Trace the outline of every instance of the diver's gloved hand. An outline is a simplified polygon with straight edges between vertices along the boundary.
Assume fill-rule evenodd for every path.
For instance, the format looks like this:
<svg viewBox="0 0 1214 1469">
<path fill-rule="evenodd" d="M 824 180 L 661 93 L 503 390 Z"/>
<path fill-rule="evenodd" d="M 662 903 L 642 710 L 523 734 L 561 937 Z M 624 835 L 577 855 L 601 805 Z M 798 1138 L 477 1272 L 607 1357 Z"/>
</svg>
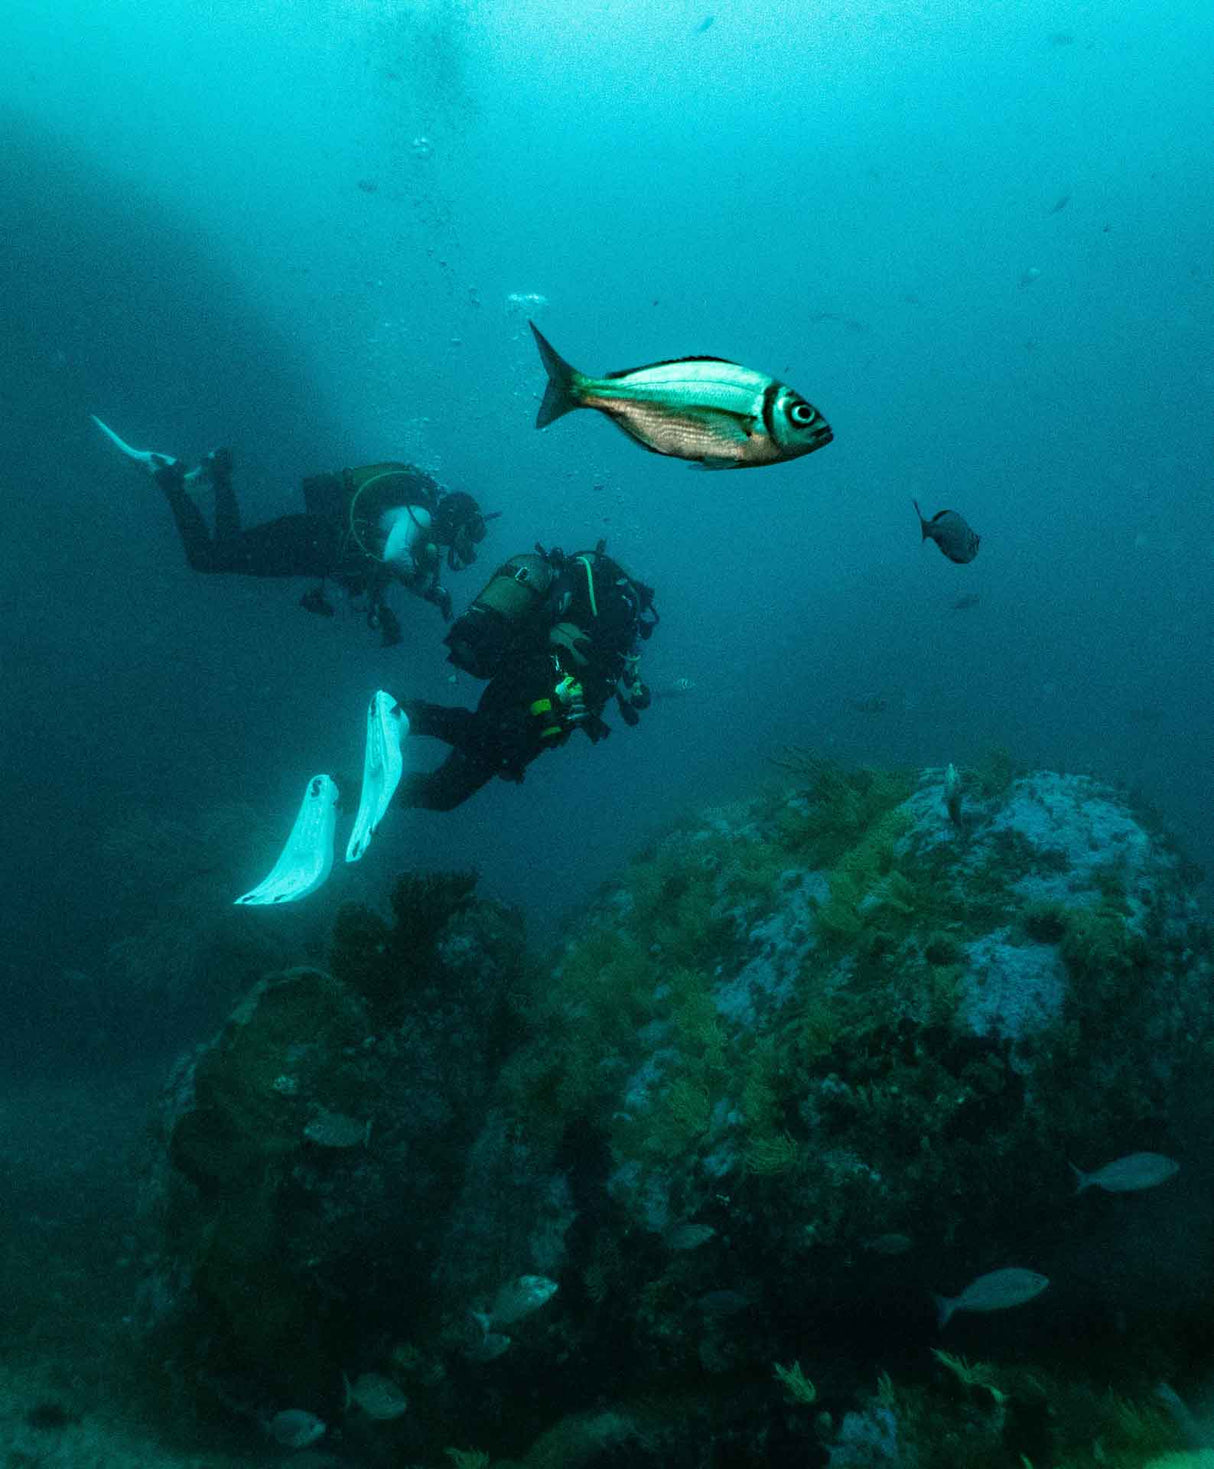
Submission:
<svg viewBox="0 0 1214 1469">
<path fill-rule="evenodd" d="M 359 807 L 346 851 L 346 862 L 356 862 L 364 854 L 390 805 L 403 771 L 402 744 L 409 731 L 409 719 L 402 706 L 389 694 L 379 690 L 373 697 L 368 710 L 363 777 Z"/>
<path fill-rule="evenodd" d="M 176 457 L 149 450 L 137 450 L 124 441 L 100 419 L 95 415 L 89 415 L 95 424 L 126 457 L 139 464 L 152 474 L 177 467 L 179 463 Z M 183 481 L 189 481 L 197 477 L 201 470 L 185 471 L 181 465 L 181 477 Z"/>
<path fill-rule="evenodd" d="M 317 889 L 327 880 L 332 868 L 338 788 L 330 776 L 322 774 L 313 777 L 309 782 L 295 823 L 283 851 L 268 876 L 259 885 L 236 900 L 237 905 L 274 905 L 301 899 Z"/>
<path fill-rule="evenodd" d="M 381 631 L 381 646 L 386 647 L 397 646 L 404 640 L 398 619 L 390 608 L 385 603 L 378 603 L 372 607 L 368 614 L 368 626 Z"/>
<path fill-rule="evenodd" d="M 561 711 L 562 722 L 567 726 L 574 727 L 588 718 L 583 686 L 571 675 L 565 674 L 554 688 L 555 699 Z"/>
</svg>

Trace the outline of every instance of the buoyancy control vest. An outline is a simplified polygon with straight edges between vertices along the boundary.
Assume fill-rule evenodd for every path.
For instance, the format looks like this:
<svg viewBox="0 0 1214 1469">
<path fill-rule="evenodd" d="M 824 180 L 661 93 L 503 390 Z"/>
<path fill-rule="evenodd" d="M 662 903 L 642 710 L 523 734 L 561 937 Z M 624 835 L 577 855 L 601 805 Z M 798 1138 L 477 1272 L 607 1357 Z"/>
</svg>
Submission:
<svg viewBox="0 0 1214 1469">
<path fill-rule="evenodd" d="M 516 556 L 504 563 L 446 637 L 450 662 L 479 678 L 492 678 L 509 653 L 545 645 L 562 656 L 567 667 L 591 672 L 599 683 L 610 684 L 618 677 L 638 638 L 647 639 L 658 620 L 651 589 L 631 576 L 612 558 L 605 555 L 602 541 L 594 549 L 567 556 L 555 549 Z"/>
<path fill-rule="evenodd" d="M 479 678 L 489 679 L 496 673 L 508 651 L 526 639 L 538 639 L 539 628 L 545 620 L 544 608 L 558 568 L 538 547 L 536 552 L 513 556 L 499 567 L 465 613 L 455 621 L 444 640 L 449 650 L 448 659 L 457 667 Z"/>
</svg>

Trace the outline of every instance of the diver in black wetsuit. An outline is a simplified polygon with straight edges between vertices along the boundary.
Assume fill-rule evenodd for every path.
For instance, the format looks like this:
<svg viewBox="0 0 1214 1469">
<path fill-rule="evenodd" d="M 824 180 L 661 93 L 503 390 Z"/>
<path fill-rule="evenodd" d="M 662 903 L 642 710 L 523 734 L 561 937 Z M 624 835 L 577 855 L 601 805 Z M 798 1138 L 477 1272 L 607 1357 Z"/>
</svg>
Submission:
<svg viewBox="0 0 1214 1469">
<path fill-rule="evenodd" d="M 409 734 L 435 737 L 452 747 L 447 757 L 434 771 L 406 775 L 396 798 L 406 806 L 445 811 L 453 809 L 495 777 L 522 782 L 528 764 L 544 751 L 562 744 L 580 727 L 595 744 L 611 732 L 602 715 L 613 694 L 623 720 L 635 727 L 650 695 L 638 672 L 641 642 L 649 637 L 658 621 L 651 588 L 628 575 L 605 551 L 601 540 L 594 550 L 568 556 L 556 549 L 520 555 L 507 560 L 448 634 L 449 662 L 489 682 L 475 710 L 405 700 L 399 705 L 409 719 Z"/>
<path fill-rule="evenodd" d="M 398 621 L 386 602 L 386 590 L 396 582 L 438 606 L 446 621 L 451 618 L 451 597 L 440 581 L 443 549 L 449 570 L 460 570 L 474 562 L 489 519 L 469 494 L 449 491 L 418 467 L 390 461 L 303 480 L 305 511 L 244 528 L 232 481 L 232 455 L 226 448 L 214 452 L 196 469 L 188 471 L 181 461 L 153 452 L 132 450 L 100 421 L 94 420 L 126 455 L 146 465 L 168 500 L 189 566 L 200 572 L 240 574 L 261 577 L 315 577 L 322 583 L 305 593 L 300 604 L 309 611 L 332 617 L 334 610 L 324 596 L 324 580 L 334 579 L 352 597 L 367 596 L 367 624 L 381 631 L 386 647 L 401 641 Z M 186 487 L 201 477 L 211 482 L 215 498 L 214 532 L 209 531 L 201 511 Z"/>
<path fill-rule="evenodd" d="M 602 713 L 613 695 L 625 724 L 636 725 L 651 696 L 638 671 L 641 644 L 659 623 L 651 589 L 625 572 L 605 551 L 601 540 L 593 550 L 567 556 L 555 549 L 516 556 L 503 564 L 446 638 L 451 663 L 489 681 L 475 710 L 395 698 L 380 690 L 370 702 L 362 789 L 345 860 L 359 861 L 392 804 L 438 811 L 453 810 L 495 777 L 521 782 L 530 763 L 546 750 L 563 745 L 579 727 L 596 743 L 610 732 Z M 338 783 L 326 774 L 310 779 L 295 825 L 274 868 L 263 882 L 237 900 L 241 904 L 270 905 L 299 900 L 325 883 L 331 870 L 338 807 L 345 804 Z M 443 762 L 432 771 L 403 774 L 402 741 L 409 735 L 432 736 L 452 747 Z"/>
</svg>

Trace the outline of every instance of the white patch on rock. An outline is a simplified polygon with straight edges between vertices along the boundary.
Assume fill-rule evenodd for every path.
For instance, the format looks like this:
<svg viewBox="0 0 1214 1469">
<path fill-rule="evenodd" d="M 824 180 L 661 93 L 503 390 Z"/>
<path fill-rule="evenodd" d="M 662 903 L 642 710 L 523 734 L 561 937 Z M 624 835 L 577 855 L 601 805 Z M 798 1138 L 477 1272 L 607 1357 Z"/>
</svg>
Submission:
<svg viewBox="0 0 1214 1469">
<path fill-rule="evenodd" d="M 1018 1042 L 1056 1023 L 1067 993 L 1067 972 L 1055 946 L 1048 944 L 1012 944 L 1010 928 L 991 933 L 966 947 L 966 966 L 959 1009 L 962 1022 L 976 1035 Z"/>
<path fill-rule="evenodd" d="M 805 960 L 816 944 L 813 919 L 814 910 L 829 899 L 829 884 L 823 872 L 789 869 L 780 875 L 782 906 L 748 931 L 747 942 L 754 955 L 736 975 L 714 988 L 713 999 L 719 1013 L 733 1025 L 748 1030 L 755 1029 L 761 1017 L 793 1000 L 803 982 L 801 972 Z"/>
</svg>

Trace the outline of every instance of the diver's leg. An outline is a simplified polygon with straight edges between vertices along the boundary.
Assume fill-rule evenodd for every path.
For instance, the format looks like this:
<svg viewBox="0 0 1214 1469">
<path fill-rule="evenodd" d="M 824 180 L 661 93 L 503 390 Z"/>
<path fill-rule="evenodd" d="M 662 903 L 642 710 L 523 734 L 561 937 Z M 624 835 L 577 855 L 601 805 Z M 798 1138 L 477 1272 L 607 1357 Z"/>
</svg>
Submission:
<svg viewBox="0 0 1214 1469">
<path fill-rule="evenodd" d="M 497 772 L 482 760 L 458 748 L 453 748 L 443 763 L 431 772 L 409 774 L 401 784 L 397 798 L 398 803 L 411 808 L 446 812 L 456 808 L 491 780 Z"/>
<path fill-rule="evenodd" d="M 334 573 L 339 559 L 337 533 L 331 523 L 307 514 L 290 514 L 243 530 L 229 538 L 207 543 L 207 563 L 196 568 L 214 572 L 234 573 L 266 578 L 313 577 L 323 578 Z M 187 544 L 187 556 L 192 566 L 197 565 Z M 178 525 L 185 543 L 185 531 L 179 518 Z M 181 498 L 192 506 L 183 492 Z"/>
<path fill-rule="evenodd" d="M 470 748 L 476 725 L 475 712 L 459 706 L 452 707 L 429 703 L 421 700 L 402 701 L 402 707 L 408 718 L 411 734 L 435 738 L 455 748 L 463 749 Z"/>
<path fill-rule="evenodd" d="M 233 464 L 231 451 L 225 447 L 209 453 L 202 467 L 203 472 L 212 484 L 215 497 L 215 541 L 220 544 L 237 539 L 241 533 L 241 520 L 233 482 Z"/>
<path fill-rule="evenodd" d="M 498 772 L 475 749 L 478 727 L 477 714 L 465 708 L 444 706 L 419 700 L 402 701 L 402 708 L 408 720 L 410 734 L 436 738 L 453 747 L 446 760 L 432 772 L 414 772 L 405 777 L 400 786 L 397 802 L 408 807 L 442 811 L 452 810 L 485 784 Z"/>
<path fill-rule="evenodd" d="M 155 469 L 154 478 L 168 501 L 188 564 L 193 570 L 208 572 L 224 569 L 215 564 L 215 547 L 200 510 L 185 490 L 185 470 L 179 461 L 174 461 Z"/>
</svg>

